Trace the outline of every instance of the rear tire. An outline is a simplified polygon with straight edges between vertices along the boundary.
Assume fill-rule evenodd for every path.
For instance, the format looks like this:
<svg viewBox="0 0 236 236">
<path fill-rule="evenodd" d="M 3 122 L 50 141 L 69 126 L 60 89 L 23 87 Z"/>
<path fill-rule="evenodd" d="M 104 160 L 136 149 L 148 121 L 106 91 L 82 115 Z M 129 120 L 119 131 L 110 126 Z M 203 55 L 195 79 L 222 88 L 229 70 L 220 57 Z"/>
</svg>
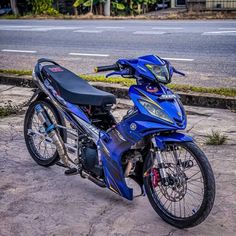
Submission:
<svg viewBox="0 0 236 236">
<path fill-rule="evenodd" d="M 42 99 L 44 100 L 37 100 L 30 104 L 26 113 L 24 123 L 24 135 L 26 146 L 31 156 L 37 164 L 42 166 L 47 167 L 51 166 L 58 162 L 60 158 L 55 148 L 55 150 L 54 154 L 50 157 L 46 159 L 43 159 L 39 152 L 37 150 L 32 139 L 32 136 L 28 135 L 28 129 L 32 129 L 32 122 L 35 115 L 36 117 L 35 110 L 35 105 L 40 104 L 49 111 L 53 114 L 56 123 L 59 125 L 65 126 L 65 122 L 64 120 L 58 111 L 52 103 L 47 99 Z M 65 143 L 66 141 L 66 133 L 64 130 L 60 129 L 59 133 L 62 138 Z"/>
<path fill-rule="evenodd" d="M 204 190 L 203 199 L 197 211 L 193 211 L 193 214 L 187 217 L 180 217 L 173 214 L 172 211 L 172 202 L 170 201 L 171 207 L 171 211 L 165 208 L 165 204 L 161 203 L 161 197 L 158 202 L 154 195 L 158 196 L 155 191 L 159 191 L 154 189 L 152 182 L 151 175 L 144 177 L 144 186 L 149 200 L 152 206 L 157 213 L 163 220 L 172 225 L 178 228 L 186 228 L 195 226 L 199 224 L 204 221 L 209 214 L 213 206 L 215 197 L 215 182 L 213 172 L 208 160 L 203 152 L 195 143 L 191 142 L 187 142 L 183 143 L 176 143 L 171 145 L 179 146 L 185 149 L 195 160 L 199 168 L 202 175 Z M 144 172 L 150 169 L 151 163 L 151 154 L 149 154 L 145 160 L 144 165 Z M 176 200 L 174 203 L 174 210 L 176 205 Z M 187 192 L 184 198 L 187 197 Z M 187 181 L 187 186 L 188 184 L 189 178 Z M 180 216 L 181 216 L 181 208 L 180 210 Z M 177 206 L 179 204 L 177 200 Z M 191 205 L 190 208 L 191 211 Z"/>
</svg>

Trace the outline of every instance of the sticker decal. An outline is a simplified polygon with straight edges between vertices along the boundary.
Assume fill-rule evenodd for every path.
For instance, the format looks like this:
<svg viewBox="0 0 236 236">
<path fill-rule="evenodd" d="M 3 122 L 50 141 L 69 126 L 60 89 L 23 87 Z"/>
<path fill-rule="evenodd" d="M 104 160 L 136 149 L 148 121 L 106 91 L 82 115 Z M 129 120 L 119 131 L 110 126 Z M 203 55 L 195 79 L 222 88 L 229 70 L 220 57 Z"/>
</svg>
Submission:
<svg viewBox="0 0 236 236">
<path fill-rule="evenodd" d="M 146 86 L 146 88 L 147 92 L 154 93 L 158 92 L 159 88 L 158 90 L 158 87 L 150 85 Z"/>
<path fill-rule="evenodd" d="M 60 67 L 53 67 L 49 68 L 49 70 L 55 73 L 58 72 L 60 72 L 65 71 Z"/>
</svg>

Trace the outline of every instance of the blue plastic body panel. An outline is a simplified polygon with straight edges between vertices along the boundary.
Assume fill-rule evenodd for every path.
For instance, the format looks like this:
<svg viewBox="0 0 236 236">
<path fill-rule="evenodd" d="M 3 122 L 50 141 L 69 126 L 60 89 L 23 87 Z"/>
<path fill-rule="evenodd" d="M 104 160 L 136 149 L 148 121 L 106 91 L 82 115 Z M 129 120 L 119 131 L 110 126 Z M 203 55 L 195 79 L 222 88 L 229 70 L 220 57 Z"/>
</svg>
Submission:
<svg viewBox="0 0 236 236">
<path fill-rule="evenodd" d="M 174 131 L 185 129 L 187 122 L 184 109 L 181 103 L 177 97 L 171 100 L 163 100 L 157 99 L 163 94 L 174 95 L 169 89 L 162 85 L 160 85 L 159 90 L 153 94 L 147 91 L 147 85 L 132 85 L 129 90 L 129 95 L 133 101 L 136 108 L 135 112 L 127 116 L 113 129 L 106 134 L 109 136 L 109 141 L 106 142 L 101 139 L 99 142 L 100 149 L 107 187 L 113 191 L 130 200 L 133 200 L 133 193 L 132 189 L 128 188 L 125 181 L 124 174 L 121 163 L 121 158 L 124 153 L 129 150 L 132 145 L 141 140 L 148 135 L 153 134 L 155 135 L 159 148 L 162 150 L 167 142 L 183 142 L 192 141 L 191 138 L 183 134 Z M 172 123 L 163 120 L 150 114 L 139 102 L 140 99 L 151 102 L 161 109 L 169 116 L 172 121 Z M 170 131 L 169 135 L 158 135 L 158 133 L 162 133 L 164 131 Z"/>
<path fill-rule="evenodd" d="M 155 136 L 156 142 L 158 146 L 159 149 L 162 150 L 165 148 L 165 144 L 170 143 L 187 142 L 192 142 L 193 140 L 193 138 L 187 135 L 180 133 L 174 132 L 176 133 L 172 133 L 168 135 L 159 135 Z"/>
</svg>

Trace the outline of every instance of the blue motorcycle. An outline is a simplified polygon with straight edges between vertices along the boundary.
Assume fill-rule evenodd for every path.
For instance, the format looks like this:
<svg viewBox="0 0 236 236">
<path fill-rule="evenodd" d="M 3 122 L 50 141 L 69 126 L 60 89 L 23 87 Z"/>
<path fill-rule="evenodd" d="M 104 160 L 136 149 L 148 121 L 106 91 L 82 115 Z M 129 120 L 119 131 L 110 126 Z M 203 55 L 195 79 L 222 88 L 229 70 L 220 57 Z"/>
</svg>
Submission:
<svg viewBox="0 0 236 236">
<path fill-rule="evenodd" d="M 86 178 L 101 187 L 108 188 L 115 193 L 129 200 L 133 200 L 137 196 L 147 196 L 153 208 L 162 219 L 174 226 L 180 228 L 192 227 L 201 223 L 209 214 L 213 206 L 215 195 L 215 182 L 212 169 L 205 155 L 189 136 L 177 131 L 186 129 L 187 120 L 185 111 L 178 95 L 173 93 L 166 85 L 171 82 L 171 78 L 174 73 L 185 75 L 178 71 L 166 60 L 154 55 L 150 55 L 132 59 L 120 59 L 114 65 L 97 67 L 96 72 L 113 71 L 106 76 L 119 75 L 127 79 L 135 77 L 137 84 L 129 87 L 129 95 L 134 104 L 118 124 L 111 113 L 111 108 L 116 102 L 115 95 L 97 89 L 75 74 L 51 60 L 42 58 L 38 60 L 33 73 L 33 78 L 36 88 L 25 116 L 24 129 L 25 142 L 29 152 L 37 164 L 47 167 L 55 164 L 65 168 L 65 175 L 71 175 L 79 174 L 82 178 Z M 140 186 L 140 195 L 134 196 L 133 189 L 128 185 L 130 179 Z"/>
</svg>

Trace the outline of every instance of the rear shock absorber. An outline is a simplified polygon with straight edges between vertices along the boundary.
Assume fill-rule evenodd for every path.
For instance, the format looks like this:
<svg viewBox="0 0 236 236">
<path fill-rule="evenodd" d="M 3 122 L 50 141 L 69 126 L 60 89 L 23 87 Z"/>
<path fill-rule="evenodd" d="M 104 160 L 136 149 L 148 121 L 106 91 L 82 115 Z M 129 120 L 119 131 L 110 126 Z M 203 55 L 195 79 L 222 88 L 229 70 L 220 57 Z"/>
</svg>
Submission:
<svg viewBox="0 0 236 236">
<path fill-rule="evenodd" d="M 154 154 L 155 156 L 154 161 L 154 165 L 156 165 L 158 167 L 161 179 L 161 183 L 165 186 L 168 186 L 169 184 L 169 179 L 167 174 L 165 170 L 165 163 L 164 163 L 162 155 L 160 150 L 157 145 L 155 137 L 154 138 L 153 136 L 152 141 L 154 148 Z"/>
<path fill-rule="evenodd" d="M 48 115 L 46 110 L 43 108 L 41 104 L 39 104 L 35 106 L 35 110 L 38 117 L 40 121 L 43 125 L 45 129 L 46 134 L 51 138 L 53 143 L 56 147 L 58 154 L 60 158 L 64 164 L 66 166 L 69 168 L 73 168 L 73 167 L 69 161 L 70 161 L 70 159 L 66 151 L 66 149 L 63 141 L 60 135 L 57 133 L 55 125 L 53 124 Z"/>
</svg>

